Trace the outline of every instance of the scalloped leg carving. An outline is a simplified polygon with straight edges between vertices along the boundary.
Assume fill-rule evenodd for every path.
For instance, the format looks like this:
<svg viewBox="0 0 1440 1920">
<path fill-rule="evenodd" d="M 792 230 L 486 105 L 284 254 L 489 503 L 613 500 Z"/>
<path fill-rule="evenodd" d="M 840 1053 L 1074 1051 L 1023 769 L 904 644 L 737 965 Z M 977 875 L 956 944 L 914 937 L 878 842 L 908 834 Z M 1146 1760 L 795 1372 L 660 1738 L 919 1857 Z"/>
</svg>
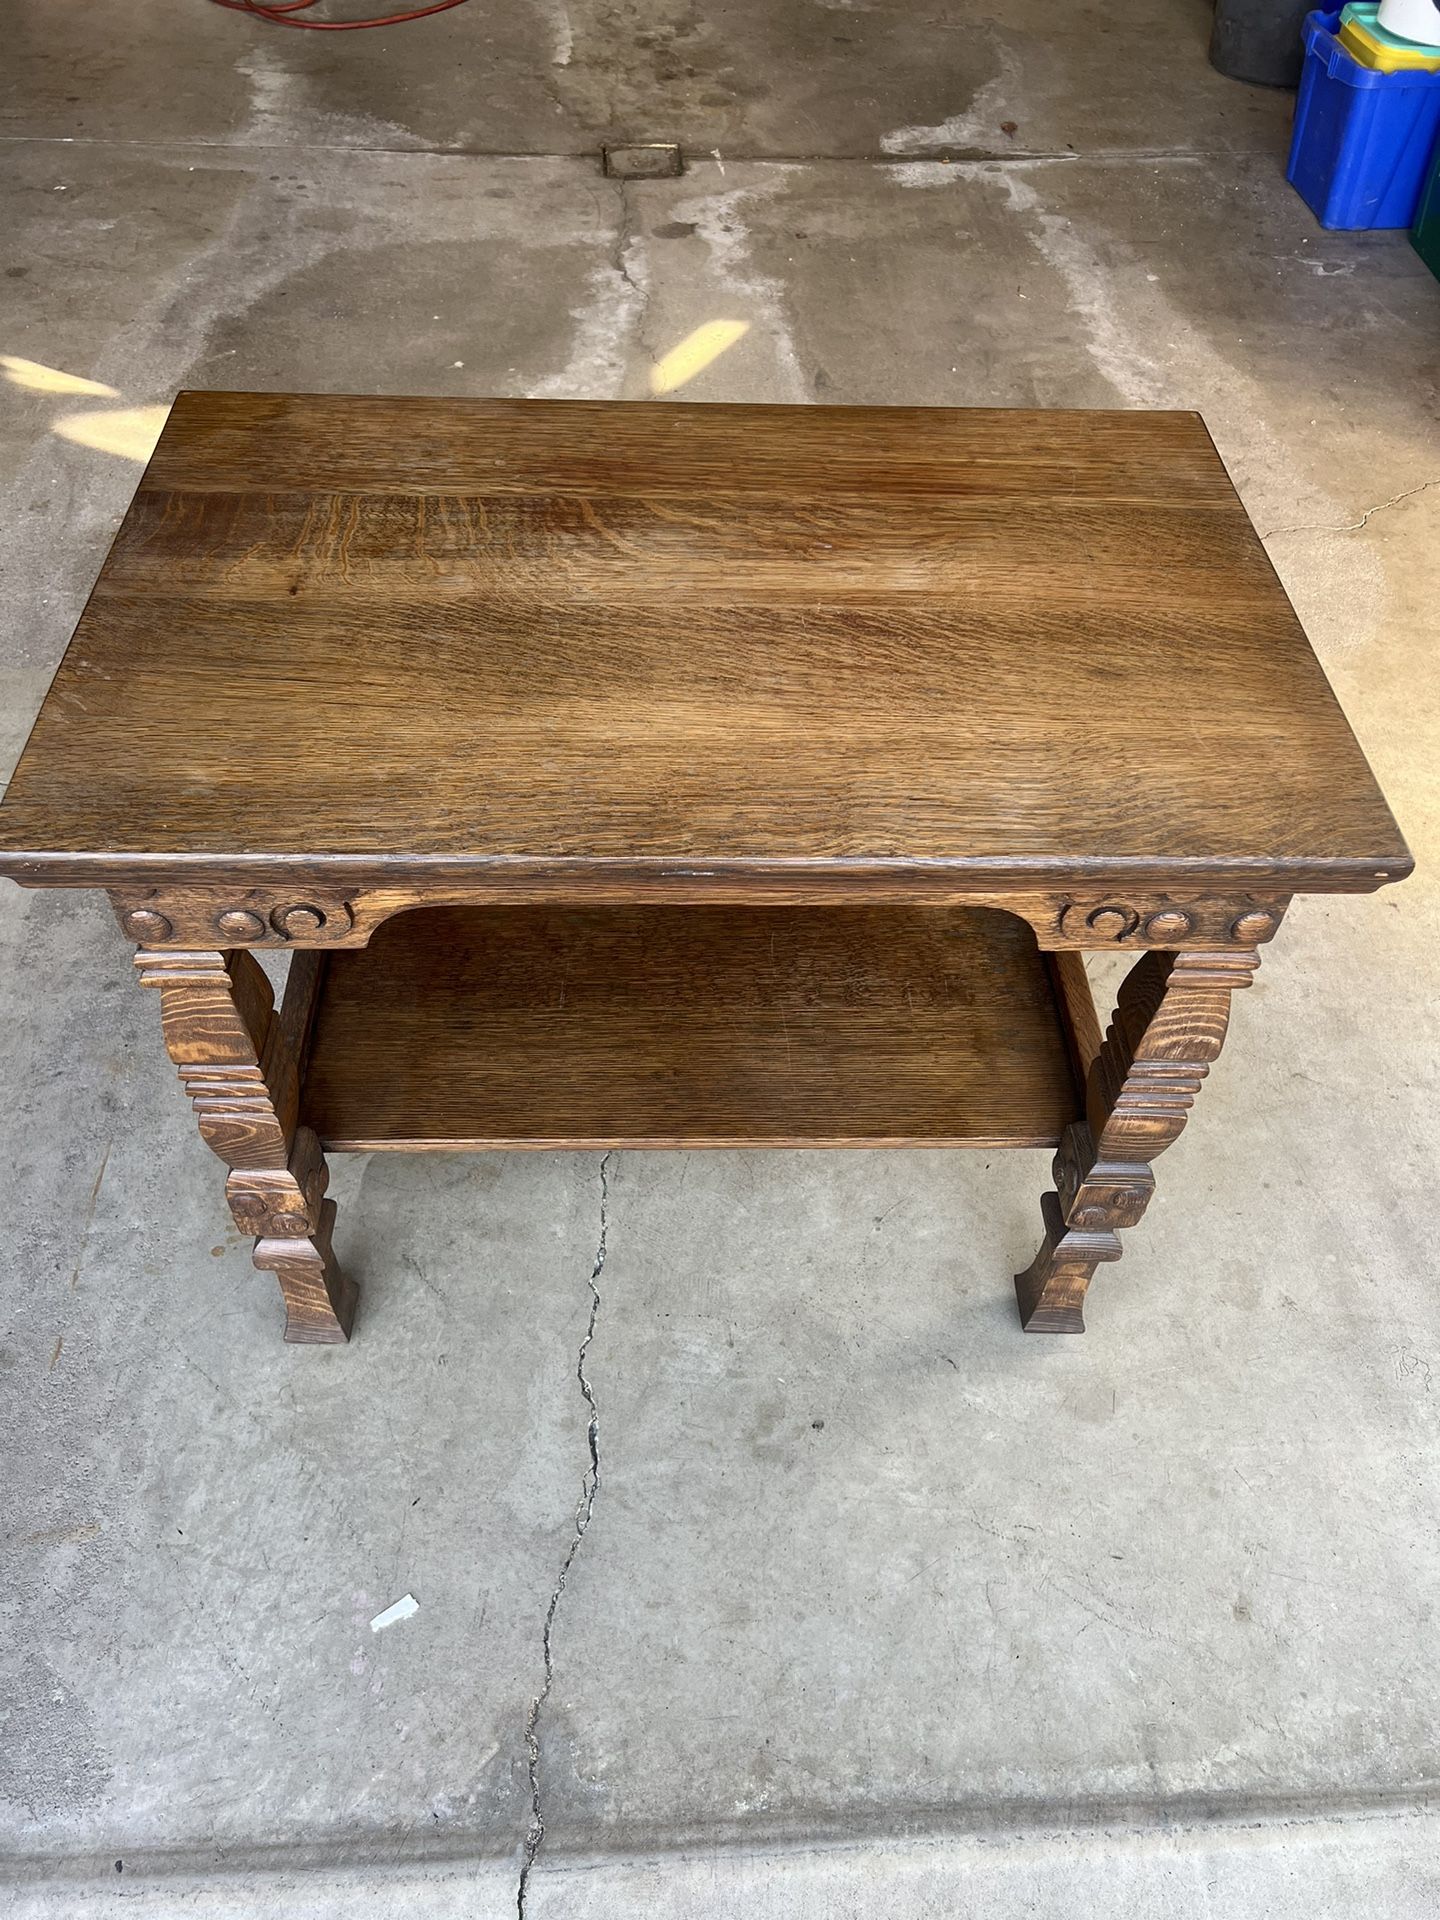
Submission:
<svg viewBox="0 0 1440 1920">
<path fill-rule="evenodd" d="M 1014 1279 L 1022 1325 L 1028 1332 L 1083 1333 L 1083 1300 L 1097 1265 L 1121 1258 L 1120 1229 L 1138 1223 L 1155 1189 L 1149 1163 L 1179 1136 L 1202 1080 L 1224 1043 L 1232 991 L 1249 985 L 1260 957 L 1253 949 L 1226 953 L 1146 953 L 1122 983 L 1113 1020 L 1089 1072 L 1086 1085 L 1087 1119 L 1067 1127 L 1052 1167 L 1057 1190 L 1041 1196 L 1045 1237 L 1034 1262 Z"/>
<path fill-rule="evenodd" d="M 311 1129 L 296 1126 L 300 1080 L 324 964 L 323 954 L 301 949 L 293 954 L 283 1004 L 277 1012 L 267 978 L 248 951 L 159 952 L 145 949 L 135 955 L 141 985 L 160 989 L 164 1043 L 192 1100 L 203 1139 L 229 1168 L 225 1195 L 238 1228 L 256 1237 L 255 1266 L 275 1274 L 286 1304 L 288 1341 L 333 1344 L 348 1340 L 358 1291 L 340 1272 L 330 1242 L 336 1208 L 324 1198 L 329 1175 L 319 1143 Z"/>
</svg>

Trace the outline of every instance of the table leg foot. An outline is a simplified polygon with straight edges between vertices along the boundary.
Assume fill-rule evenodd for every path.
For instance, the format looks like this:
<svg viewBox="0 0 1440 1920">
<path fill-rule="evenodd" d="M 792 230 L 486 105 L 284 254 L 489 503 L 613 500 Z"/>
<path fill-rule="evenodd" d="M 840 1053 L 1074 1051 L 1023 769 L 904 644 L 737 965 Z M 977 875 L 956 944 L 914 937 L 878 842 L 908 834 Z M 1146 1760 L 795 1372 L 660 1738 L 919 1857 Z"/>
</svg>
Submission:
<svg viewBox="0 0 1440 1920">
<path fill-rule="evenodd" d="M 1041 1202 L 1046 1236 L 1031 1266 L 1014 1279 L 1022 1329 L 1028 1333 L 1084 1333 L 1083 1301 L 1097 1263 L 1120 1258 L 1121 1246 L 1114 1232 L 1078 1233 L 1068 1232 L 1057 1193 L 1045 1193 Z"/>
<path fill-rule="evenodd" d="M 287 1313 L 285 1341 L 294 1344 L 344 1344 L 350 1337 L 359 1289 L 341 1270 L 331 1244 L 336 1215 L 335 1203 L 326 1199 L 321 1208 L 319 1224 L 312 1235 L 257 1240 L 252 1258 L 257 1269 L 274 1273 L 279 1284 Z"/>
</svg>

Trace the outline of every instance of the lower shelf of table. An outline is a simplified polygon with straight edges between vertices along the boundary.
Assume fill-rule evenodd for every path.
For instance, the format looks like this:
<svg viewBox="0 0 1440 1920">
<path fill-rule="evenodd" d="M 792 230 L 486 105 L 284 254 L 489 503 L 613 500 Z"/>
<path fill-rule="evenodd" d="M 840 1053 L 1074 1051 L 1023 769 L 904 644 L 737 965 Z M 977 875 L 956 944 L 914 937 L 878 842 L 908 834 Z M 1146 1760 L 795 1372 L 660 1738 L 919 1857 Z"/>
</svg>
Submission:
<svg viewBox="0 0 1440 1920">
<path fill-rule="evenodd" d="M 302 1094 L 302 1116 L 331 1150 L 759 1146 L 1052 1146 L 1081 1109 L 1063 1015 L 1046 961 L 1025 921 L 989 909 L 887 908 L 430 908 L 386 921 L 366 948 L 329 957 Z"/>
</svg>

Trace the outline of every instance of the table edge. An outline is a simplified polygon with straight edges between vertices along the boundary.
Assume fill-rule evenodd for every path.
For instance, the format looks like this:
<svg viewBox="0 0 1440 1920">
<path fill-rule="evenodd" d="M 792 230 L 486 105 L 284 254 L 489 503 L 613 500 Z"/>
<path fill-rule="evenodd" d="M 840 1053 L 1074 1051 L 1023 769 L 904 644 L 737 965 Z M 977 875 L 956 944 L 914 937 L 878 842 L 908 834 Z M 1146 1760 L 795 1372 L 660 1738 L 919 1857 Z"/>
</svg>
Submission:
<svg viewBox="0 0 1440 1920">
<path fill-rule="evenodd" d="M 1110 885 L 1233 891 L 1254 886 L 1281 892 L 1371 892 L 1410 876 L 1414 859 L 1399 833 L 1389 847 L 1370 856 L 1255 858 L 1191 856 L 964 856 L 937 859 L 896 856 L 593 856 L 227 852 L 150 853 L 0 848 L 0 876 L 28 888 L 188 887 L 266 884 L 388 888 L 463 885 L 525 894 L 538 886 L 622 895 L 627 887 L 683 895 L 761 884 L 782 899 L 787 892 L 901 890 L 922 898 L 949 892 L 998 892 L 1075 887 L 1093 891 Z"/>
</svg>

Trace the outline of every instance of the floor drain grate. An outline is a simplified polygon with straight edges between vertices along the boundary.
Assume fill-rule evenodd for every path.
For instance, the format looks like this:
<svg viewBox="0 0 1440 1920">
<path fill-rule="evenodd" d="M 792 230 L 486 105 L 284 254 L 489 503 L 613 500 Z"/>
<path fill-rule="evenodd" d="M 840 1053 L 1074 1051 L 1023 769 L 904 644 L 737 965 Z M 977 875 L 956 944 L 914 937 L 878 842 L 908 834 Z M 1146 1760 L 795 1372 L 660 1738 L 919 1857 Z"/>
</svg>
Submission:
<svg viewBox="0 0 1440 1920">
<path fill-rule="evenodd" d="M 606 176 L 621 179 L 642 179 L 676 177 L 683 173 L 684 165 L 680 147 L 675 143 L 646 143 L 627 145 L 612 145 L 601 147 L 602 171 Z"/>
</svg>

